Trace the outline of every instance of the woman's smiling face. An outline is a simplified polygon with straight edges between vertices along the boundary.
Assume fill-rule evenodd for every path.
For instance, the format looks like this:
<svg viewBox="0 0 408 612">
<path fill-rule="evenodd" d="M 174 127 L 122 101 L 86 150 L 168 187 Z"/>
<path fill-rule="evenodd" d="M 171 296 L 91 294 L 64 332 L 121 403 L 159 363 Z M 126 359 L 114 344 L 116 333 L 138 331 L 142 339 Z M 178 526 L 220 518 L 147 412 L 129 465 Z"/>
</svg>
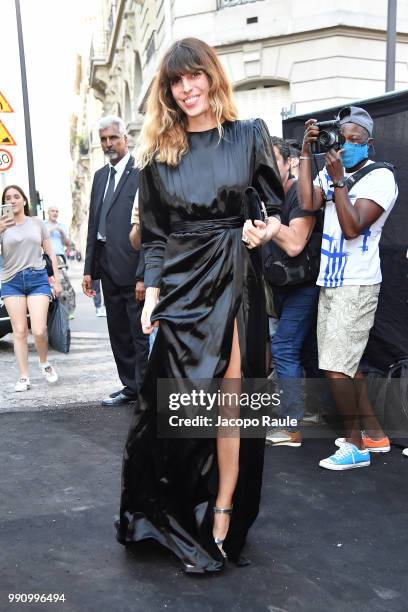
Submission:
<svg viewBox="0 0 408 612">
<path fill-rule="evenodd" d="M 192 73 L 185 73 L 181 74 L 175 79 L 170 84 L 173 97 L 176 103 L 189 118 L 196 118 L 206 113 L 210 110 L 209 97 L 210 82 L 206 73 L 200 69 Z"/>
</svg>

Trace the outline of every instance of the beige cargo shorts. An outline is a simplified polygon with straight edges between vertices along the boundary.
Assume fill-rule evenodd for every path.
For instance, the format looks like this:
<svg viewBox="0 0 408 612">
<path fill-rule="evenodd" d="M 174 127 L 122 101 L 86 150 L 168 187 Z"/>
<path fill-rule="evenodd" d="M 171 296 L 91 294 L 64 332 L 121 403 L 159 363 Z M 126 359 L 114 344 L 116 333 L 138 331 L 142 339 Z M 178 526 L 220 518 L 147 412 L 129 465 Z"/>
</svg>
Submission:
<svg viewBox="0 0 408 612">
<path fill-rule="evenodd" d="M 369 338 L 369 334 L 374 322 L 381 283 L 374 285 L 367 285 L 345 286 L 332 288 L 321 287 L 319 299 L 317 329 L 319 367 L 323 370 L 343 373 L 353 378 L 356 373 Z"/>
</svg>

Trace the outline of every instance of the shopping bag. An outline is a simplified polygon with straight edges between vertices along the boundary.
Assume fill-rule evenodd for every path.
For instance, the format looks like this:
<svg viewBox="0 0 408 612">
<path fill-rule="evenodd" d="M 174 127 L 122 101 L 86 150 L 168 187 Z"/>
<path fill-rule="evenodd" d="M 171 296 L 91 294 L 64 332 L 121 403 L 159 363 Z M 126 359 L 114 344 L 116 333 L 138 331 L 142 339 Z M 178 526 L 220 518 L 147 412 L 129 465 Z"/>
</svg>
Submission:
<svg viewBox="0 0 408 612">
<path fill-rule="evenodd" d="M 400 444 L 406 446 L 406 441 L 408 438 L 408 357 L 403 357 L 389 367 L 388 372 L 384 372 L 374 368 L 370 368 L 364 372 L 368 387 L 369 395 L 375 414 L 381 426 L 394 443 Z M 404 444 L 399 440 L 405 440 Z"/>
<path fill-rule="evenodd" d="M 403 357 L 390 366 L 387 375 L 386 381 L 387 385 L 386 406 L 386 415 L 385 430 L 394 442 L 404 439 L 405 441 L 408 437 L 408 357 Z"/>
<path fill-rule="evenodd" d="M 48 321 L 47 319 L 49 345 L 56 350 L 63 353 L 68 353 L 70 348 L 70 343 L 71 337 L 69 325 L 68 312 L 57 297 L 49 304 Z"/>
</svg>

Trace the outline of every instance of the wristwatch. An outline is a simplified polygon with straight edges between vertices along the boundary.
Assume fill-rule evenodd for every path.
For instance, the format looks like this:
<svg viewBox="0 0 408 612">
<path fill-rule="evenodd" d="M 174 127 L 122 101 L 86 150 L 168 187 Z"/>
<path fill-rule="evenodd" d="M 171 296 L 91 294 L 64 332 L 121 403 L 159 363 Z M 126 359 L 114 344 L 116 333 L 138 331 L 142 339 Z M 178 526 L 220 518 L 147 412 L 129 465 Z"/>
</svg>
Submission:
<svg viewBox="0 0 408 612">
<path fill-rule="evenodd" d="M 335 187 L 342 188 L 346 186 L 346 181 L 345 179 L 341 179 L 338 181 L 333 182 L 333 187 Z"/>
</svg>

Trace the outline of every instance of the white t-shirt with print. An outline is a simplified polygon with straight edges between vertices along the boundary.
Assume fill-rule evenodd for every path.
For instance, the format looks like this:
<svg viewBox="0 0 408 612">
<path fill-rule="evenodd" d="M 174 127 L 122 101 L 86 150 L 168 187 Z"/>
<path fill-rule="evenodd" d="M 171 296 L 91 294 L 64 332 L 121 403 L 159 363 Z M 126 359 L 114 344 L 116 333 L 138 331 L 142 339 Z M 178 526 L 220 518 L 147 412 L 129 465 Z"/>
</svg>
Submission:
<svg viewBox="0 0 408 612">
<path fill-rule="evenodd" d="M 367 174 L 352 187 L 349 192 L 349 198 L 352 205 L 359 199 L 369 199 L 373 201 L 385 210 L 380 217 L 359 236 L 350 240 L 345 239 L 337 216 L 336 207 L 332 200 L 334 189 L 332 185 L 332 181 L 325 167 L 314 180 L 314 186 L 322 187 L 326 195 L 327 201 L 325 206 L 324 225 L 322 239 L 320 271 L 316 284 L 325 287 L 336 287 L 346 285 L 371 285 L 380 283 L 382 279 L 380 266 L 379 243 L 383 226 L 394 205 L 398 195 L 398 190 L 393 174 L 390 170 L 379 168 Z M 365 165 L 375 163 L 369 159 Z M 346 179 L 353 173 L 345 173 Z"/>
</svg>

